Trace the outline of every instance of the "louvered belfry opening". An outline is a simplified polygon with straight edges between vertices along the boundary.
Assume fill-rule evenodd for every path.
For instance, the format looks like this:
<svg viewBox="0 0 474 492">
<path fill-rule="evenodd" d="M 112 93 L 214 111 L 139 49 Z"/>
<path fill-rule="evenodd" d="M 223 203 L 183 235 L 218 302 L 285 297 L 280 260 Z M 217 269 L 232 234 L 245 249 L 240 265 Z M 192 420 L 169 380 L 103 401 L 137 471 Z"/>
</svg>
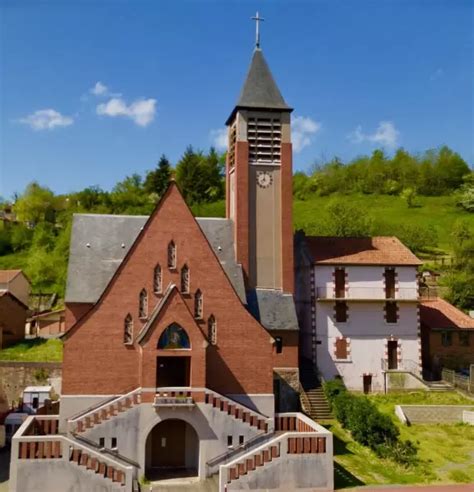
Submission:
<svg viewBox="0 0 474 492">
<path fill-rule="evenodd" d="M 249 162 L 272 163 L 281 163 L 281 122 L 280 117 L 249 117 L 248 122 Z"/>
</svg>

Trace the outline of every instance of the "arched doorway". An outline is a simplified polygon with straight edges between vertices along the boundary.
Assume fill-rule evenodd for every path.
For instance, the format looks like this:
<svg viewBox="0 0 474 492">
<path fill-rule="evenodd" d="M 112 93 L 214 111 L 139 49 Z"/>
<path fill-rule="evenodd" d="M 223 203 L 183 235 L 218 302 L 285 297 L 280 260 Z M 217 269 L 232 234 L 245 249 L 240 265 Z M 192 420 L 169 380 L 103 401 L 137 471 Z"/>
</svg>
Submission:
<svg viewBox="0 0 474 492">
<path fill-rule="evenodd" d="M 197 476 L 198 474 L 199 450 L 199 439 L 196 432 L 192 426 L 183 420 L 177 419 L 168 419 L 158 423 L 152 430 L 147 437 L 146 444 L 146 466 L 145 475 L 150 480 L 158 480 L 167 478 Z"/>
</svg>

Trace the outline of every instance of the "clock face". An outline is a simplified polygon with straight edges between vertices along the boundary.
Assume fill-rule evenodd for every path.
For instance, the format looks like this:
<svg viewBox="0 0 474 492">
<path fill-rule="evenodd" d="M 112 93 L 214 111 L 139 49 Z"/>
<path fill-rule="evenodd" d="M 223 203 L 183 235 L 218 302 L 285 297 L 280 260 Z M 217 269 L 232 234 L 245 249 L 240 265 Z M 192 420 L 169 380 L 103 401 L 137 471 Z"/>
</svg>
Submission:
<svg viewBox="0 0 474 492">
<path fill-rule="evenodd" d="M 273 178 L 271 174 L 265 171 L 261 171 L 257 172 L 257 184 L 262 188 L 267 188 L 272 184 L 273 180 Z"/>
</svg>

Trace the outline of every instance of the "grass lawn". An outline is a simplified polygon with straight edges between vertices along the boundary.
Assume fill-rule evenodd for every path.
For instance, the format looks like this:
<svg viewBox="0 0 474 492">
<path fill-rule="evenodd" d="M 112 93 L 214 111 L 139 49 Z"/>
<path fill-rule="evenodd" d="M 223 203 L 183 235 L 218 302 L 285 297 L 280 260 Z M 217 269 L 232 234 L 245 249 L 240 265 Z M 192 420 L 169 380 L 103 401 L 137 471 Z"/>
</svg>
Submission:
<svg viewBox="0 0 474 492">
<path fill-rule="evenodd" d="M 28 251 L 22 251 L 5 255 L 0 255 L 0 269 L 25 269 L 27 262 Z"/>
<path fill-rule="evenodd" d="M 406 469 L 390 461 L 382 460 L 367 448 L 353 441 L 349 433 L 342 429 L 339 423 L 333 423 L 328 426 L 334 435 L 334 449 L 336 468 L 336 487 L 341 488 L 364 484 L 411 484 L 456 482 L 457 483 L 468 483 L 474 481 L 474 427 L 462 424 L 432 424 L 405 426 L 398 421 L 394 414 L 394 405 L 401 404 L 473 404 L 473 401 L 456 393 L 436 393 L 414 392 L 412 393 L 395 393 L 387 395 L 372 395 L 370 398 L 382 412 L 390 415 L 400 431 L 400 437 L 404 440 L 409 439 L 417 444 L 420 463 L 413 467 Z"/>
<path fill-rule="evenodd" d="M 61 362 L 63 358 L 63 344 L 61 340 L 57 339 L 33 339 L 31 340 L 25 340 L 2 350 L 0 350 L 0 360 L 5 361 L 17 361 L 40 362 Z"/>
<path fill-rule="evenodd" d="M 437 230 L 440 249 L 448 253 L 451 249 L 451 232 L 454 222 L 459 219 L 466 220 L 474 229 L 474 215 L 460 209 L 455 206 L 453 197 L 448 196 L 432 197 L 418 197 L 419 207 L 409 209 L 403 199 L 397 196 L 381 195 L 366 195 L 352 194 L 350 195 L 342 195 L 338 198 L 346 199 L 352 203 L 362 206 L 369 211 L 376 224 L 383 224 L 384 234 L 391 235 L 391 226 L 416 225 L 432 226 Z M 296 229 L 304 228 L 309 224 L 317 224 L 325 214 L 325 207 L 334 198 L 330 196 L 324 197 L 313 196 L 309 200 L 303 201 L 294 200 L 294 225 Z"/>
</svg>

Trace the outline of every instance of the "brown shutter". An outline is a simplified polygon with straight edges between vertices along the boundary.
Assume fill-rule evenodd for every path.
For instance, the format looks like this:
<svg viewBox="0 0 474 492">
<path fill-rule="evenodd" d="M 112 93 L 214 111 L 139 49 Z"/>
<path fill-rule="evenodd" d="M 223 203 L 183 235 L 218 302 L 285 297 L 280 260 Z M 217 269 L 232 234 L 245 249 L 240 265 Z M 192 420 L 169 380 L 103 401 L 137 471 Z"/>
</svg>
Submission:
<svg viewBox="0 0 474 492">
<path fill-rule="evenodd" d="M 347 341 L 345 338 L 341 338 L 336 340 L 336 359 L 347 359 Z"/>
</svg>

